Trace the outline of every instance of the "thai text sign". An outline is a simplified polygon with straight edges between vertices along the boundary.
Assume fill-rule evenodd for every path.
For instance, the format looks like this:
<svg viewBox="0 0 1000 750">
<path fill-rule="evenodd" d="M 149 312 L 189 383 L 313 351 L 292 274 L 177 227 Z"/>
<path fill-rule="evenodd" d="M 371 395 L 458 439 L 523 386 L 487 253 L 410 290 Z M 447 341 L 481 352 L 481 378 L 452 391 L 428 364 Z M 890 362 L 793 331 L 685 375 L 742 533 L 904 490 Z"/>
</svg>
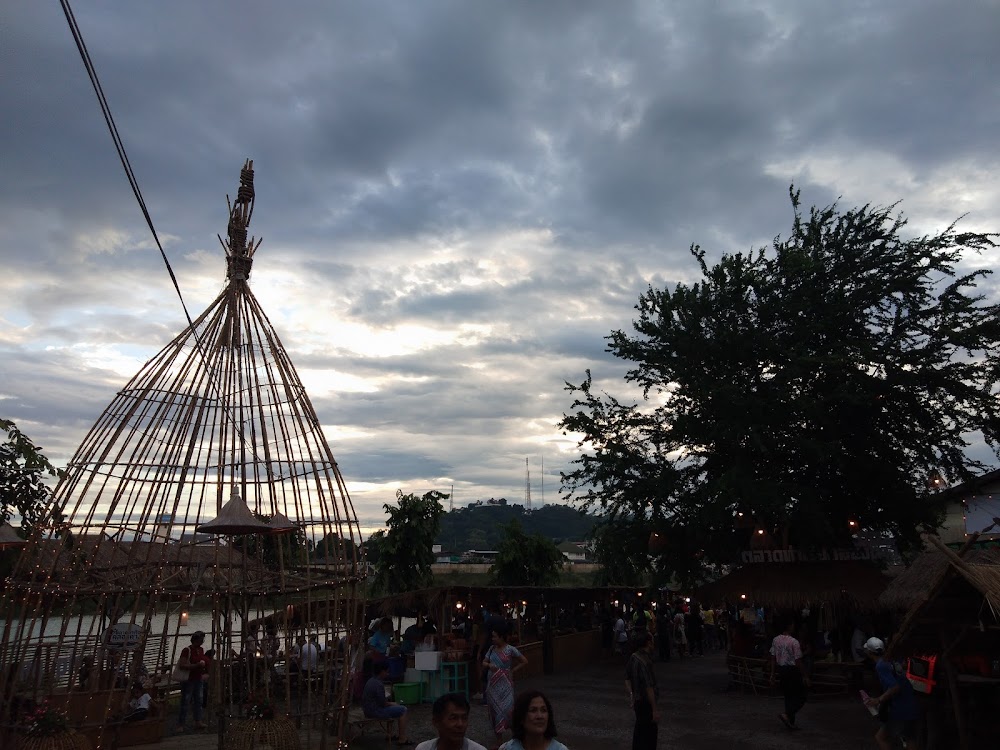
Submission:
<svg viewBox="0 0 1000 750">
<path fill-rule="evenodd" d="M 883 555 L 871 548 L 838 548 L 809 551 L 797 550 L 744 550 L 741 554 L 741 562 L 746 563 L 772 562 L 777 563 L 798 562 L 835 561 L 882 559 Z"/>
<path fill-rule="evenodd" d="M 133 650 L 139 645 L 142 635 L 142 629 L 140 625 L 136 624 L 121 623 L 113 626 L 108 632 L 107 641 L 107 645 L 110 649 L 125 650 Z"/>
</svg>

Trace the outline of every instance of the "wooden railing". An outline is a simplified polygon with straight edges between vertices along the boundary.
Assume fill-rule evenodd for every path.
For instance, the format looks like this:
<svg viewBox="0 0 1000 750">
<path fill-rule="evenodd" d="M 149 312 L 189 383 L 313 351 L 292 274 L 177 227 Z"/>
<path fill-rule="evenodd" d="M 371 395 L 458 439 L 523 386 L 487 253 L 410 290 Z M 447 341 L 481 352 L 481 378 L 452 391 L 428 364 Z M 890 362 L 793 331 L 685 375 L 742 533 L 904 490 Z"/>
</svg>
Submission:
<svg viewBox="0 0 1000 750">
<path fill-rule="evenodd" d="M 863 676 L 863 664 L 852 662 L 832 662 L 820 661 L 813 664 L 810 674 L 810 695 L 816 697 L 832 695 L 843 695 L 860 688 Z M 771 695 L 779 692 L 778 687 L 770 682 L 770 663 L 768 659 L 736 656 L 728 653 L 727 660 L 730 687 L 763 695 Z"/>
</svg>

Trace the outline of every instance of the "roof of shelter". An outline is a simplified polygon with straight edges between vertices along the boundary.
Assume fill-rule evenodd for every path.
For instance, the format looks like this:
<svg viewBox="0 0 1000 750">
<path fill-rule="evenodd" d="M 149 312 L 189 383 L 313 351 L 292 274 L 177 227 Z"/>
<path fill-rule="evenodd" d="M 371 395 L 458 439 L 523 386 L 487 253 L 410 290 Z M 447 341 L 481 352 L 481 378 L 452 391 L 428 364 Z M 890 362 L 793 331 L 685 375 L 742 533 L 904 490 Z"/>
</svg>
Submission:
<svg viewBox="0 0 1000 750">
<path fill-rule="evenodd" d="M 912 604 L 895 636 L 890 642 L 889 653 L 895 656 L 915 653 L 938 652 L 961 640 L 966 647 L 978 650 L 998 645 L 997 628 L 1000 624 L 1000 560 L 987 561 L 985 556 L 975 555 L 976 562 L 970 562 L 970 550 L 963 550 L 961 555 L 949 549 L 934 537 L 929 537 L 946 563 L 937 574 L 924 579 L 924 596 Z"/>
<path fill-rule="evenodd" d="M 741 566 L 722 578 L 699 587 L 697 594 L 700 601 L 710 604 L 726 601 L 733 603 L 744 601 L 775 607 L 797 608 L 806 604 L 821 601 L 844 601 L 858 607 L 867 608 L 877 606 L 879 597 L 890 579 L 878 565 L 864 561 L 847 560 L 843 561 L 817 561 L 786 563 L 753 563 Z"/>
<path fill-rule="evenodd" d="M 929 550 L 916 558 L 911 564 L 896 575 L 879 598 L 879 604 L 888 609 L 906 610 L 925 599 L 928 590 L 928 583 L 939 579 L 951 564 L 945 554 L 938 550 Z M 969 549 L 963 556 L 964 561 L 972 564 L 993 565 L 1000 565 L 1000 549 L 978 549 Z"/>
</svg>

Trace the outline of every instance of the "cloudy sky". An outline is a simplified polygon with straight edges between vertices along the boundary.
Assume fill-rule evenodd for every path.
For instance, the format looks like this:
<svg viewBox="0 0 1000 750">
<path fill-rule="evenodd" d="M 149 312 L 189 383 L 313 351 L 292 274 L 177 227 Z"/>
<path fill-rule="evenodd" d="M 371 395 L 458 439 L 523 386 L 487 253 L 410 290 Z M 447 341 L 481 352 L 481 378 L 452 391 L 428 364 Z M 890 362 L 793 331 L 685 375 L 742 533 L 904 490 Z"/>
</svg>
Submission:
<svg viewBox="0 0 1000 750">
<path fill-rule="evenodd" d="M 523 500 L 526 457 L 531 463 L 533 501 L 557 502 L 560 476 L 577 452 L 555 425 L 570 403 L 563 381 L 579 382 L 590 367 L 598 384 L 615 389 L 624 369 L 604 352 L 606 334 L 629 326 L 641 291 L 695 278 L 688 245 L 699 242 L 712 257 L 764 243 L 790 227 L 788 184 L 800 186 L 805 204 L 901 202 L 915 232 L 938 230 L 962 213 L 966 229 L 1000 229 L 998 42 L 1000 6 L 990 1 L 587 2 L 576 0 L 485 2 L 202 2 L 173 0 L 169 3 L 77 2 L 74 9 L 149 208 L 192 315 L 202 310 L 221 289 L 226 271 L 216 234 L 226 232 L 226 193 L 233 195 L 243 159 L 255 159 L 257 203 L 251 230 L 264 238 L 250 282 L 299 369 L 343 471 L 365 533 L 383 524 L 381 507 L 396 491 L 454 490 L 457 504 L 498 496 Z M 118 388 L 185 325 L 182 309 L 128 186 L 60 8 L 51 2 L 4 2 L 0 8 L 0 253 L 0 416 L 13 419 L 63 465 Z M 967 259 L 971 266 L 996 266 L 995 255 Z"/>
</svg>

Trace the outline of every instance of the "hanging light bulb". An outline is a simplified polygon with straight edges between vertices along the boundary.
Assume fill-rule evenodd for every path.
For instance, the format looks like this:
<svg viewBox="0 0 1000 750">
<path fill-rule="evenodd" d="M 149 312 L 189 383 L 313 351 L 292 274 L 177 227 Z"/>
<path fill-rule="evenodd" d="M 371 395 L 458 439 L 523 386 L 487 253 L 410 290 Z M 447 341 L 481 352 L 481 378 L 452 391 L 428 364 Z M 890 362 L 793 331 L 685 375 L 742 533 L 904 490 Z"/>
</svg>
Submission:
<svg viewBox="0 0 1000 750">
<path fill-rule="evenodd" d="M 184 626 L 188 624 L 189 618 L 189 612 L 185 610 L 180 612 L 179 621 L 180 625 Z"/>
</svg>

